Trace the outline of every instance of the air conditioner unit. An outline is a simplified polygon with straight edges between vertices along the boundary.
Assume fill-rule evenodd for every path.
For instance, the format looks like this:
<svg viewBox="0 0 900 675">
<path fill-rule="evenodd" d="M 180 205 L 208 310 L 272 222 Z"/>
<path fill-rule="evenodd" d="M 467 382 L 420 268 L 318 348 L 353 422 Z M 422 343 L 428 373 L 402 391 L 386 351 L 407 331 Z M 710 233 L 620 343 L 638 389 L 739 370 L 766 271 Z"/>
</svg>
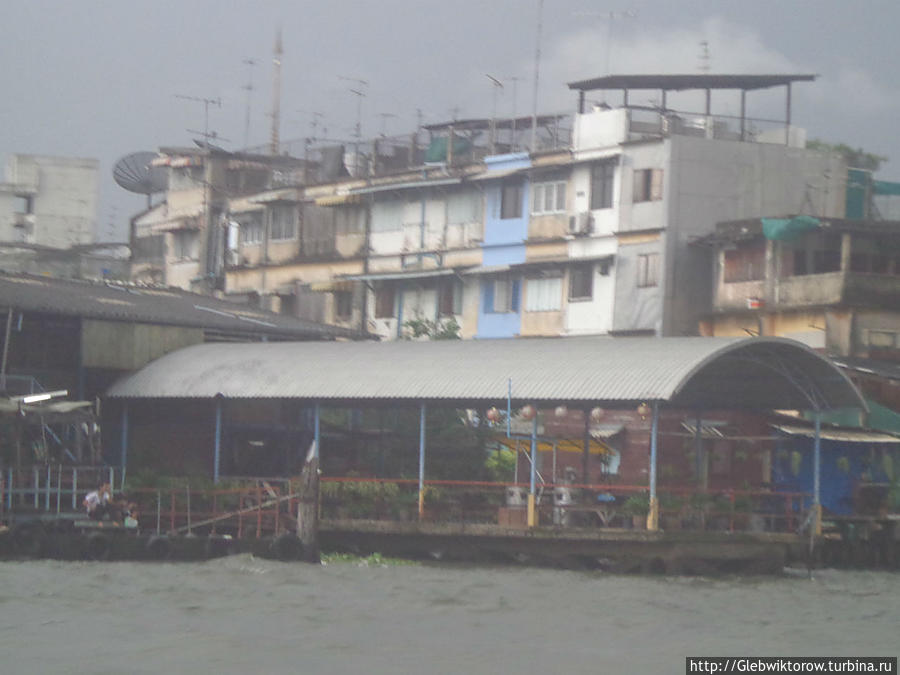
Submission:
<svg viewBox="0 0 900 675">
<path fill-rule="evenodd" d="M 593 223 L 592 213 L 588 212 L 582 212 L 569 217 L 569 234 L 580 235 L 589 234 Z"/>
</svg>

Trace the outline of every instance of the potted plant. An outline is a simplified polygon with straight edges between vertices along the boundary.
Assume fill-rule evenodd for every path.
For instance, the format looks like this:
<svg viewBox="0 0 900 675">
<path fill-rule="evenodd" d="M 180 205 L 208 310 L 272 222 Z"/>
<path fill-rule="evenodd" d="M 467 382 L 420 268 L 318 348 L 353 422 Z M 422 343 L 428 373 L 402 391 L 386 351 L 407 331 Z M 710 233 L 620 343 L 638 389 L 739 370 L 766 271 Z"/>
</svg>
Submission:
<svg viewBox="0 0 900 675">
<path fill-rule="evenodd" d="M 684 500 L 680 496 L 667 493 L 660 495 L 659 502 L 661 524 L 662 530 L 677 531 L 682 530 L 682 511 L 684 504 Z"/>
<path fill-rule="evenodd" d="M 632 517 L 632 527 L 635 529 L 646 529 L 646 524 L 647 516 L 649 512 L 649 495 L 645 493 L 631 495 L 623 504 L 623 512 Z"/>
</svg>

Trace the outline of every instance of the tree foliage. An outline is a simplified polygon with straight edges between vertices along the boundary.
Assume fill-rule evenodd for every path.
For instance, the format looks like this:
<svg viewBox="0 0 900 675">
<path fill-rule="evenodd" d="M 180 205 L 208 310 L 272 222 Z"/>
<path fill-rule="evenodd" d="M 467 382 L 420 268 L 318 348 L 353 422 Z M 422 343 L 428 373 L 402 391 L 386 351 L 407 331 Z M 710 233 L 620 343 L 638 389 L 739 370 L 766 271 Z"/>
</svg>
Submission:
<svg viewBox="0 0 900 675">
<path fill-rule="evenodd" d="M 888 161 L 888 157 L 868 152 L 859 147 L 855 149 L 843 143 L 830 143 L 817 139 L 813 139 L 807 142 L 807 148 L 819 151 L 836 153 L 842 155 L 850 168 L 856 168 L 868 170 L 874 172 L 878 171 L 881 166 L 884 162 Z"/>
</svg>

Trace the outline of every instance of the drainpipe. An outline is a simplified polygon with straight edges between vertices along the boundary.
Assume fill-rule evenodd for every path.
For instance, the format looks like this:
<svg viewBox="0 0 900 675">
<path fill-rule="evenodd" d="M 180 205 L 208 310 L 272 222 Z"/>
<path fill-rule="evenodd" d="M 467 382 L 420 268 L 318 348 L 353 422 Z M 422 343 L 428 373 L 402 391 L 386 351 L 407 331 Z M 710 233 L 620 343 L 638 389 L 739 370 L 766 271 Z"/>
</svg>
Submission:
<svg viewBox="0 0 900 675">
<path fill-rule="evenodd" d="M 814 428 L 815 432 L 814 439 L 813 474 L 813 519 L 811 525 L 812 530 L 818 537 L 822 532 L 822 511 L 820 497 L 821 446 L 821 440 L 820 436 L 821 428 L 821 412 L 817 409 L 814 414 Z"/>
<path fill-rule="evenodd" d="M 657 494 L 657 471 L 658 437 L 659 407 L 658 401 L 654 401 L 652 405 L 651 446 L 650 471 L 649 479 L 650 483 L 650 500 L 647 518 L 647 530 L 652 531 L 658 530 L 658 524 L 659 508 Z"/>
<path fill-rule="evenodd" d="M 418 494 L 418 517 L 420 521 L 424 518 L 424 493 L 425 487 L 424 483 L 425 469 L 426 408 L 426 406 L 423 402 L 420 406 L 420 422 L 419 445 L 419 471 Z"/>
<path fill-rule="evenodd" d="M 534 414 L 531 437 L 531 457 L 530 480 L 530 489 L 528 497 L 527 510 L 527 526 L 532 529 L 536 524 L 535 502 L 536 490 L 537 440 L 538 417 L 537 406 L 533 403 Z"/>
</svg>

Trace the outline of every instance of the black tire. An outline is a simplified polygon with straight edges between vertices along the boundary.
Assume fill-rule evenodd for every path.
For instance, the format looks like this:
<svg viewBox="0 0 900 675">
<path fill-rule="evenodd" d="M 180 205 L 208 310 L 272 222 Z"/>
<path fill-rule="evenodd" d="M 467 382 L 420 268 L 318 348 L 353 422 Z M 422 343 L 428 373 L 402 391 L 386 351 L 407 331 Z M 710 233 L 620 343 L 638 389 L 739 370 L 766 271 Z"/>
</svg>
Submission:
<svg viewBox="0 0 900 675">
<path fill-rule="evenodd" d="M 304 553 L 304 546 L 300 539 L 295 535 L 286 533 L 278 536 L 274 539 L 270 547 L 270 551 L 275 558 L 282 561 L 295 561 L 301 559 Z"/>
<path fill-rule="evenodd" d="M 167 536 L 155 535 L 150 537 L 146 544 L 146 551 L 149 559 L 154 560 L 167 560 L 171 552 L 171 544 Z"/>
<path fill-rule="evenodd" d="M 89 560 L 100 561 L 108 560 L 111 552 L 111 540 L 105 535 L 98 532 L 94 532 L 89 535 L 87 539 L 85 551 L 86 556 Z"/>
<path fill-rule="evenodd" d="M 220 535 L 210 535 L 207 539 L 205 546 L 205 554 L 208 559 L 227 556 L 232 554 L 233 550 L 232 545 L 234 541 L 230 538 L 224 537 Z"/>
<path fill-rule="evenodd" d="M 17 555 L 33 558 L 39 557 L 45 552 L 47 543 L 47 537 L 42 524 L 38 522 L 29 522 L 16 525 L 13 529 L 12 534 L 13 547 Z"/>
</svg>

